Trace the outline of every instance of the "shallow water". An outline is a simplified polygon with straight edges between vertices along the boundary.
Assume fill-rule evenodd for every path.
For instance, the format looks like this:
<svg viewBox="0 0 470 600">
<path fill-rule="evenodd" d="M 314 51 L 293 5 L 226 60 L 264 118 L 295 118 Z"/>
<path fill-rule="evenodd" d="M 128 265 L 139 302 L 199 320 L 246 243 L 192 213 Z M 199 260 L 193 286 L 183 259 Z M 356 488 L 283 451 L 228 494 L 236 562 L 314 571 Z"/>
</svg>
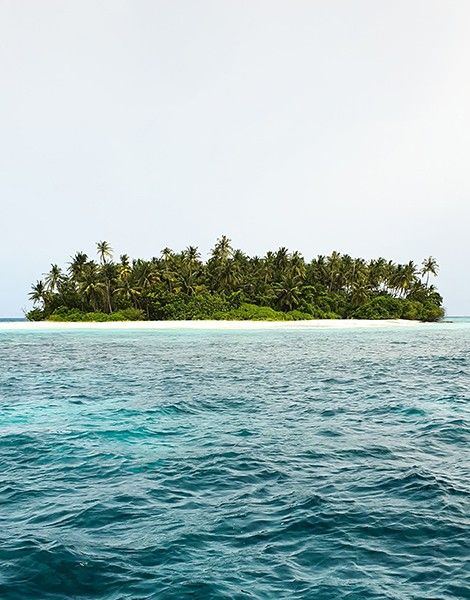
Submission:
<svg viewBox="0 0 470 600">
<path fill-rule="evenodd" d="M 461 323 L 385 330 L 92 332 L 0 332 L 0 599 L 51 598 L 148 599 L 223 598 L 394 599 L 433 599 L 468 598 L 469 479 L 470 324 Z"/>
</svg>

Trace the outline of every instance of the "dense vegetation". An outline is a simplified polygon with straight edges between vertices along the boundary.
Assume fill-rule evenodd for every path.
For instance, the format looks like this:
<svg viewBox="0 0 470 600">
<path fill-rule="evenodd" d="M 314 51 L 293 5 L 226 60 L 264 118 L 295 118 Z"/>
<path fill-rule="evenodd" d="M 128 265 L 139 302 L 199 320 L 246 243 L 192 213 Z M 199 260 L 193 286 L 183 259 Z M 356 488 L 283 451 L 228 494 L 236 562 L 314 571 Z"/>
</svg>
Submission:
<svg viewBox="0 0 470 600">
<path fill-rule="evenodd" d="M 110 245 L 104 241 L 97 244 L 98 261 L 81 252 L 76 253 L 65 271 L 54 263 L 44 278 L 33 285 L 30 295 L 35 307 L 26 315 L 31 320 L 72 320 L 215 319 L 286 320 L 320 318 L 356 318 L 373 319 L 396 318 L 436 321 L 443 316 L 442 298 L 429 282 L 430 275 L 437 275 L 437 262 L 431 257 L 423 261 L 421 268 L 411 261 L 406 264 L 396 264 L 383 258 L 367 261 L 334 252 L 329 256 L 320 256 L 307 263 L 298 252 L 290 253 L 285 247 L 262 257 L 250 257 L 241 251 L 232 249 L 229 238 L 222 236 L 215 245 L 207 261 L 202 260 L 197 248 L 191 246 L 178 254 L 166 247 L 158 258 L 132 260 L 126 255 L 121 255 L 119 261 L 114 261 Z"/>
</svg>

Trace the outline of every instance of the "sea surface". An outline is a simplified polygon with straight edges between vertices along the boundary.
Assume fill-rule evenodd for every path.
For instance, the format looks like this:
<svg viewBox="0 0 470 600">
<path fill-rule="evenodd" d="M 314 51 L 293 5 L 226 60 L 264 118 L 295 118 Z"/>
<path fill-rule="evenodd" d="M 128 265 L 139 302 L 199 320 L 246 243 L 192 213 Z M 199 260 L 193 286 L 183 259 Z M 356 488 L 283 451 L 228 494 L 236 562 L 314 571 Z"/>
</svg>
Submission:
<svg viewBox="0 0 470 600">
<path fill-rule="evenodd" d="M 469 541 L 470 537 L 469 469 L 470 322 L 382 329 L 283 331 L 9 331 L 0 329 L 0 599 L 96 599 L 118 600 L 179 599 L 445 600 L 470 597 Z"/>
<path fill-rule="evenodd" d="M 28 320 L 24 317 L 0 317 L 0 323 L 19 322 L 24 322 Z"/>
</svg>

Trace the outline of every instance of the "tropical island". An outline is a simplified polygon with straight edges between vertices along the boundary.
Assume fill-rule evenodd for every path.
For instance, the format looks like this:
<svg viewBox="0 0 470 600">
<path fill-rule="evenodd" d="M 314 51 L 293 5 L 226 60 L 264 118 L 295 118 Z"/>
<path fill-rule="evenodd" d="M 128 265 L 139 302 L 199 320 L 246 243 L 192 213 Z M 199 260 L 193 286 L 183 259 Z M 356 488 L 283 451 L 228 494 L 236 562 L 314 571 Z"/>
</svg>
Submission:
<svg viewBox="0 0 470 600">
<path fill-rule="evenodd" d="M 148 320 L 255 320 L 285 321 L 319 319 L 400 319 L 436 321 L 444 316 L 441 296 L 429 280 L 438 273 L 438 265 L 433 257 L 426 258 L 419 268 L 412 260 L 405 264 L 397 264 L 384 258 L 366 260 L 335 252 L 328 256 L 317 256 L 308 263 L 299 252 L 290 252 L 283 247 L 262 257 L 248 255 L 232 248 L 230 239 L 223 235 L 216 243 L 207 260 L 203 261 L 197 247 L 191 246 L 178 253 L 166 247 L 158 257 L 149 260 L 133 259 L 124 254 L 115 262 L 110 244 L 105 241 L 97 242 L 97 260 L 80 251 L 75 254 L 64 270 L 54 263 L 47 274 L 33 285 L 30 295 L 34 307 L 26 315 L 30 321 L 125 321 Z"/>
</svg>

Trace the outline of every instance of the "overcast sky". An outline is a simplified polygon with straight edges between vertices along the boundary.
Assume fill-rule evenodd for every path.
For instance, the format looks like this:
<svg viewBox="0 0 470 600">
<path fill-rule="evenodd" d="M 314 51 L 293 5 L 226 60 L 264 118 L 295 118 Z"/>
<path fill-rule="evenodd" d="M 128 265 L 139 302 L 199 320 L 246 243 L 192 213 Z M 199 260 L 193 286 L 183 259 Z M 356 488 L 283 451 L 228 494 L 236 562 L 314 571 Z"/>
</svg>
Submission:
<svg viewBox="0 0 470 600">
<path fill-rule="evenodd" d="M 98 1 L 0 0 L 0 316 L 22 315 L 30 285 L 54 262 L 64 264 L 77 249 L 93 253 L 96 240 L 107 239 L 117 252 L 143 257 L 156 256 L 165 245 L 178 250 L 192 243 L 206 252 L 221 233 L 229 235 L 235 246 L 256 254 L 282 246 L 300 250 L 307 258 L 335 250 L 367 258 L 383 256 L 400 262 L 435 255 L 442 269 L 437 282 L 449 314 L 470 314 L 470 2 L 466 0 L 276 0 Z"/>
</svg>

